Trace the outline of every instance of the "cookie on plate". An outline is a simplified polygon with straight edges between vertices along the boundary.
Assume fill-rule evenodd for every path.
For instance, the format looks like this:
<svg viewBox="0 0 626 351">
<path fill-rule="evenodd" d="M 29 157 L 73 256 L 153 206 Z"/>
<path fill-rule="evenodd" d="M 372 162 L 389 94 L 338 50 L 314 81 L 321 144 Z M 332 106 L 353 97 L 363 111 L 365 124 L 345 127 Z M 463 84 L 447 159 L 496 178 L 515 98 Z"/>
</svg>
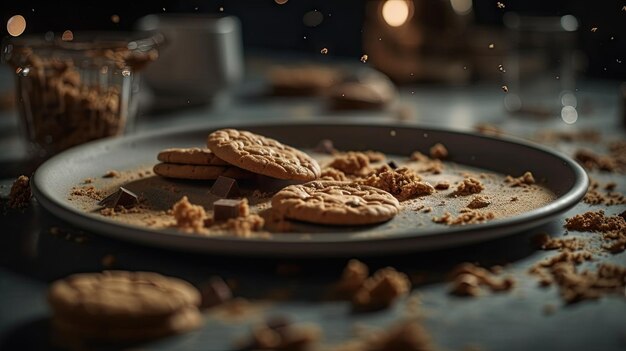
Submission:
<svg viewBox="0 0 626 351">
<path fill-rule="evenodd" d="M 219 158 L 207 148 L 195 148 L 170 148 L 162 150 L 157 157 L 158 160 L 165 163 L 185 164 L 194 165 L 202 165 L 225 166 L 230 165 Z"/>
<path fill-rule="evenodd" d="M 52 324 L 60 340 L 83 339 L 109 341 L 123 341 L 138 340 L 169 335 L 183 332 L 198 327 L 202 321 L 198 308 L 201 298 L 197 289 L 190 284 L 182 280 L 147 272 L 106 271 L 101 273 L 90 273 L 76 274 L 54 282 L 48 292 L 48 300 L 53 312 Z"/>
<path fill-rule="evenodd" d="M 321 172 L 319 165 L 315 160 L 305 153 L 292 147 L 283 144 L 273 139 L 245 131 L 233 129 L 220 129 L 208 135 L 207 145 L 218 157 L 235 166 L 259 174 L 280 179 L 309 181 L 318 178 Z"/>
<path fill-rule="evenodd" d="M 253 177 L 254 174 L 243 169 L 231 165 L 225 166 L 200 165 L 188 164 L 163 163 L 158 163 L 153 168 L 154 173 L 163 177 L 180 179 L 201 180 L 214 180 L 221 176 L 237 179 L 247 179 Z"/>
<path fill-rule="evenodd" d="M 338 225 L 362 225 L 373 224 L 388 221 L 399 213 L 400 205 L 397 199 L 385 191 L 372 187 L 348 182 L 326 181 L 313 181 L 303 184 L 293 185 L 286 187 L 274 195 L 271 202 L 273 209 L 286 218 L 319 224 Z"/>
</svg>

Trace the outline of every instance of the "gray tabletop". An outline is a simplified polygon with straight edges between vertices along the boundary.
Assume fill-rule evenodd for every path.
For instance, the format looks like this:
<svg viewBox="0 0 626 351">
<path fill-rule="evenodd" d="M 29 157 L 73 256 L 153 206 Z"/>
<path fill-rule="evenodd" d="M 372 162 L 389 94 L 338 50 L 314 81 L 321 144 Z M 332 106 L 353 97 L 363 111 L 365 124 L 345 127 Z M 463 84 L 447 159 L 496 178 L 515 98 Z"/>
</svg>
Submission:
<svg viewBox="0 0 626 351">
<path fill-rule="evenodd" d="M 437 346 L 446 350 L 460 350 L 475 347 L 485 350 L 621 350 L 626 349 L 626 299 L 622 296 L 611 296 L 570 305 L 563 304 L 555 287 L 540 288 L 535 278 L 526 273 L 531 265 L 555 252 L 536 251 L 529 239 L 540 231 L 563 236 L 564 218 L 592 209 L 602 208 L 610 214 L 623 212 L 626 206 L 591 206 L 581 203 L 560 218 L 542 227 L 501 239 L 455 249 L 390 257 L 361 257 L 373 269 L 390 265 L 419 279 L 411 293 L 419 297 L 420 304 L 414 312 L 403 299 L 391 309 L 369 313 L 352 313 L 348 302 L 326 301 L 323 297 L 328 286 L 337 279 L 348 258 L 284 260 L 197 255 L 144 247 L 102 237 L 80 230 L 52 216 L 34 202 L 24 210 L 4 210 L 0 221 L 0 350 L 49 349 L 49 309 L 46 303 L 46 290 L 50 282 L 76 272 L 99 271 L 103 269 L 102 258 L 109 254 L 115 256 L 115 269 L 154 271 L 183 278 L 199 286 L 215 274 L 236 282 L 235 295 L 251 300 L 263 307 L 239 320 L 226 321 L 209 315 L 201 329 L 185 335 L 139 345 L 144 350 L 231 350 L 240 337 L 248 335 L 251 324 L 271 315 L 286 315 L 297 321 L 319 323 L 324 333 L 324 344 L 332 345 L 352 337 L 355 324 L 382 328 L 407 315 L 421 318 Z M 137 122 L 137 133 L 172 126 L 217 121 L 238 121 L 359 119 L 386 120 L 418 125 L 441 126 L 470 131 L 477 122 L 491 123 L 514 135 L 529 137 L 543 130 L 599 130 L 605 140 L 625 139 L 624 125 L 619 109 L 618 84 L 609 82 L 583 82 L 577 94 L 586 106 L 575 125 L 566 125 L 559 116 L 541 119 L 508 115 L 502 106 L 503 92 L 496 83 L 461 87 L 414 86 L 401 88 L 397 105 L 385 112 L 330 114 L 317 99 L 280 99 L 264 97 L 262 84 L 250 80 L 232 97 L 209 107 L 196 107 L 141 116 Z M 484 266 L 505 265 L 505 271 L 516 278 L 517 284 L 511 292 L 492 293 L 476 298 L 461 298 L 450 295 L 446 274 L 457 264 L 464 261 L 477 262 Z M 0 191 L 4 203 L 11 184 L 17 175 L 30 173 L 34 166 L 25 160 L 26 154 L 18 136 L 15 111 L 4 111 L 0 117 L 0 161 L 2 180 Z M 621 174 L 592 172 L 591 176 L 602 182 L 616 181 L 620 192 L 626 191 L 626 181 Z M 626 252 L 614 255 L 598 255 L 597 261 L 626 263 Z M 562 143 L 555 146 L 569 154 L 580 146 L 595 148 L 594 144 Z M 299 268 L 295 274 L 279 274 L 286 264 Z M 51 227 L 62 228 L 63 236 L 50 235 Z M 592 233 L 576 233 L 591 238 Z"/>
</svg>

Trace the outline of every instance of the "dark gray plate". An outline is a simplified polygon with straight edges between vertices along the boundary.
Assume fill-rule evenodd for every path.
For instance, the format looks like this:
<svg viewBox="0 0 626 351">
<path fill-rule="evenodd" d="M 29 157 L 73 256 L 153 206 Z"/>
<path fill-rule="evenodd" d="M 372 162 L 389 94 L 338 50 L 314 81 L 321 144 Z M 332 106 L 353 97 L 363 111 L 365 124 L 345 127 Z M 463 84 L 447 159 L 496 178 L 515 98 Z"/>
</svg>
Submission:
<svg viewBox="0 0 626 351">
<path fill-rule="evenodd" d="M 561 154 L 544 147 L 518 140 L 502 139 L 451 131 L 396 125 L 321 123 L 300 123 L 286 122 L 282 124 L 236 124 L 196 127 L 94 142 L 69 150 L 50 159 L 36 170 L 32 184 L 35 197 L 50 212 L 78 226 L 107 236 L 160 247 L 201 252 L 228 254 L 249 254 L 271 256 L 316 256 L 368 254 L 381 254 L 428 250 L 462 245 L 510 235 L 548 222 L 575 205 L 585 194 L 588 184 L 586 173 L 578 164 Z M 436 142 L 443 142 L 451 152 L 454 162 L 504 174 L 520 174 L 529 169 L 538 179 L 546 179 L 545 186 L 557 195 L 556 200 L 543 207 L 515 216 L 480 224 L 461 226 L 432 226 L 423 228 L 409 225 L 389 225 L 338 231 L 326 226 L 322 233 L 300 234 L 275 234 L 269 239 L 250 239 L 225 236 L 219 237 L 205 237 L 178 233 L 174 230 L 159 230 L 123 224 L 97 214 L 86 213 L 67 199 L 70 189 L 89 177 L 99 177 L 109 169 L 130 170 L 141 164 L 149 165 L 156 163 L 155 156 L 164 147 L 204 145 L 208 132 L 225 127 L 242 128 L 277 139 L 287 144 L 302 148 L 313 148 L 320 139 L 332 139 L 338 149 L 364 150 L 369 149 L 397 155 L 408 155 L 415 150 L 426 150 Z"/>
</svg>

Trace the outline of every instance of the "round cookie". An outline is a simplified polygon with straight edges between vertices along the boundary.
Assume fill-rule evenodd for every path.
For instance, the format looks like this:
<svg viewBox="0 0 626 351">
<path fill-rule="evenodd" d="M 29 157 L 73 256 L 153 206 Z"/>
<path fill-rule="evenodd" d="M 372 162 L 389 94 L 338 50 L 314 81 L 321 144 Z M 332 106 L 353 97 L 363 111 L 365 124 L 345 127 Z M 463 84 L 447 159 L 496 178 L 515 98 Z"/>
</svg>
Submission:
<svg viewBox="0 0 626 351">
<path fill-rule="evenodd" d="M 157 318 L 158 322 L 147 325 L 127 326 L 115 324 L 109 325 L 105 323 L 91 322 L 79 322 L 63 319 L 65 318 L 55 316 L 52 320 L 52 325 L 55 331 L 57 340 L 62 344 L 63 342 L 70 343 L 73 339 L 115 342 L 122 342 L 137 341 L 158 338 L 176 334 L 180 334 L 196 328 L 200 326 L 202 322 L 202 317 L 200 311 L 195 307 L 186 307 L 180 311 L 164 318 Z"/>
<path fill-rule="evenodd" d="M 218 157 L 236 166 L 252 172 L 275 178 L 289 180 L 301 180 L 306 181 L 313 180 L 319 177 L 321 172 L 318 164 L 315 160 L 305 153 L 292 147 L 282 144 L 276 140 L 249 132 L 232 129 L 223 129 L 213 132 L 208 136 L 207 145 Z"/>
<path fill-rule="evenodd" d="M 272 208 L 283 216 L 287 218 L 319 224 L 340 225 L 363 225 L 384 222 L 394 217 L 400 211 L 400 205 L 397 199 L 385 191 L 372 187 L 348 182 L 326 181 L 313 181 L 303 184 L 288 186 L 274 195 L 271 202 Z"/>
<path fill-rule="evenodd" d="M 221 176 L 237 179 L 246 179 L 254 176 L 255 175 L 245 170 L 231 165 L 227 166 L 191 165 L 186 164 L 164 163 L 158 163 L 153 168 L 154 173 L 161 176 L 169 178 L 200 180 L 214 180 Z"/>
<path fill-rule="evenodd" d="M 150 324 L 154 319 L 172 315 L 187 307 L 194 306 L 199 306 L 201 298 L 197 289 L 189 283 L 176 278 L 166 277 L 156 273 L 142 272 L 106 271 L 102 273 L 90 273 L 76 274 L 55 282 L 51 286 L 48 293 L 48 300 L 55 315 L 68 321 L 79 323 L 92 321 L 100 323 L 114 323 L 119 326 L 130 326 L 145 323 Z"/>
<path fill-rule="evenodd" d="M 162 162 L 167 163 L 199 165 L 228 166 L 229 164 L 219 158 L 210 150 L 206 148 L 169 148 L 159 152 L 157 159 Z"/>
</svg>

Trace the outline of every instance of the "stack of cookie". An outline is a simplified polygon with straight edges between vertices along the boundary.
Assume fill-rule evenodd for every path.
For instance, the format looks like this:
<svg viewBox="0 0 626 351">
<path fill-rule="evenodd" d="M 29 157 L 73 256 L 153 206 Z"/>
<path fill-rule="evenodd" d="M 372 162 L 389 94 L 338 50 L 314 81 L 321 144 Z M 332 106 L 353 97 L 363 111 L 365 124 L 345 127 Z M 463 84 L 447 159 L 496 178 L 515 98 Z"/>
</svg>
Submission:
<svg viewBox="0 0 626 351">
<path fill-rule="evenodd" d="M 170 178 L 198 180 L 214 180 L 221 176 L 237 179 L 251 178 L 253 174 L 242 169 L 234 166 L 216 156 L 210 149 L 204 148 L 169 148 L 162 151 L 158 154 L 157 159 L 162 162 L 154 166 L 153 171 L 158 175 Z"/>
<path fill-rule="evenodd" d="M 87 273 L 73 275 L 53 283 L 48 294 L 48 299 L 53 311 L 52 325 L 55 331 L 55 340 L 62 345 L 70 345 L 83 344 L 94 341 L 99 342 L 129 342 L 156 338 L 186 332 L 201 325 L 201 317 L 198 307 L 200 303 L 200 294 L 197 289 L 188 283 L 179 279 L 163 276 L 156 273 L 117 271 L 106 271 L 102 273 Z"/>
<path fill-rule="evenodd" d="M 154 172 L 158 175 L 165 177 L 183 179 L 214 180 L 221 176 L 237 179 L 243 179 L 250 178 L 257 174 L 280 179 L 309 181 L 320 177 L 320 168 L 316 161 L 305 153 L 292 147 L 282 144 L 276 140 L 249 132 L 233 129 L 222 129 L 209 134 L 207 144 L 208 148 L 183 148 L 167 149 L 160 152 L 157 157 L 162 163 L 155 165 Z"/>
</svg>

